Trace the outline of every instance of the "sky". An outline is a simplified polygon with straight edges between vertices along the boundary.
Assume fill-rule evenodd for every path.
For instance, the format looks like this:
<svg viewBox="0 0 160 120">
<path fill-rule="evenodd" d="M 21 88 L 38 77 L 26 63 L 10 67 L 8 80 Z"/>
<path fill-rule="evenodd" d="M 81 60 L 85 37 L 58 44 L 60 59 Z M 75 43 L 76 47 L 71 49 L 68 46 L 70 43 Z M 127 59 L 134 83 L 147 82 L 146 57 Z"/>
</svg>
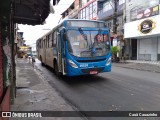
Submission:
<svg viewBox="0 0 160 120">
<path fill-rule="evenodd" d="M 35 41 L 42 36 L 50 30 L 57 25 L 59 24 L 57 23 L 61 20 L 61 16 L 60 14 L 64 12 L 73 2 L 75 0 L 59 0 L 61 1 L 57 4 L 59 5 L 53 6 L 53 7 L 55 11 L 55 13 L 50 13 L 46 20 L 44 21 L 47 22 L 43 25 L 35 25 L 37 26 L 27 25 L 19 24 L 18 27 L 19 27 L 19 31 L 17 32 L 24 32 L 23 35 L 24 40 L 26 41 L 25 44 L 28 45 L 32 45 L 37 42 Z M 54 0 L 51 0 L 51 3 L 53 3 L 52 1 Z"/>
</svg>

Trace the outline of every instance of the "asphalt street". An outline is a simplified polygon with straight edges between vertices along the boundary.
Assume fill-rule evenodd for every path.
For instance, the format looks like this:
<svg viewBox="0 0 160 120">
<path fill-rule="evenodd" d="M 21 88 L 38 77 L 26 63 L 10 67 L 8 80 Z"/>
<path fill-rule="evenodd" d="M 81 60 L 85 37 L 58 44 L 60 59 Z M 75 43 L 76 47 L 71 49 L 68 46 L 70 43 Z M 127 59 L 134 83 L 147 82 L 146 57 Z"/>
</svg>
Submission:
<svg viewBox="0 0 160 120">
<path fill-rule="evenodd" d="M 75 110 L 86 111 L 159 111 L 160 109 L 160 74 L 158 73 L 137 70 L 118 67 L 113 66 L 112 71 L 113 72 L 107 73 L 101 73 L 97 75 L 91 76 L 66 77 L 58 77 L 54 75 L 53 70 L 47 67 L 41 66 L 40 62 L 36 62 L 36 68 L 40 70 L 42 73 L 44 77 L 52 87 L 54 87 L 65 100 L 72 105 Z M 137 119 L 148 120 L 156 120 L 160 119 L 160 118 L 136 118 Z M 131 119 L 135 120 L 136 119 L 135 118 L 125 118 L 131 120 Z M 109 118 L 107 119 L 112 119 L 115 120 L 115 118 Z M 92 118 L 96 120 L 98 118 Z M 124 117 L 120 119 L 124 120 Z M 106 119 L 106 118 L 100 118 L 102 119 Z"/>
</svg>

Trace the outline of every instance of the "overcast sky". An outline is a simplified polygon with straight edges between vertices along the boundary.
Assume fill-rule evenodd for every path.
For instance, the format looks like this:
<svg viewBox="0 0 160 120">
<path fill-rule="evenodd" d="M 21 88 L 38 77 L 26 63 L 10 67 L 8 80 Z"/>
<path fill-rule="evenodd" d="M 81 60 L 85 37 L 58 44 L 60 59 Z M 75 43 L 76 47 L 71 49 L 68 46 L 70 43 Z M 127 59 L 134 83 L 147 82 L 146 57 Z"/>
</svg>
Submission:
<svg viewBox="0 0 160 120">
<path fill-rule="evenodd" d="M 24 32 L 23 35 L 25 41 L 26 39 L 26 42 L 24 42 L 28 45 L 31 45 L 36 42 L 36 40 L 42 36 L 47 32 L 50 31 L 46 29 L 51 29 L 58 24 L 59 20 L 60 20 L 61 16 L 60 14 L 66 10 L 73 2 L 75 0 L 60 0 L 59 4 L 56 6 L 54 6 L 55 13 L 54 14 L 50 13 L 48 17 L 45 21 L 46 21 L 46 24 L 42 25 L 30 26 L 32 25 L 24 25 L 20 24 L 18 25 L 20 30 L 18 31 L 20 32 Z M 51 0 L 51 3 L 53 3 L 52 1 L 54 0 Z"/>
</svg>

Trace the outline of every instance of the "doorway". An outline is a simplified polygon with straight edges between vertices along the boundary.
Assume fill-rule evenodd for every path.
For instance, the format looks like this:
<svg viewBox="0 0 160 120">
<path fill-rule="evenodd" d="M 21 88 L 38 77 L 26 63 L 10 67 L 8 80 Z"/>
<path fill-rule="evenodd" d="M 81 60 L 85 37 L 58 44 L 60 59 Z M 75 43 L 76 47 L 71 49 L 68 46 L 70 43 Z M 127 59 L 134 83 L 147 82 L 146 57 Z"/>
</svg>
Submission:
<svg viewBox="0 0 160 120">
<path fill-rule="evenodd" d="M 137 60 L 137 39 L 131 39 L 131 49 L 132 47 L 131 54 L 132 52 L 131 56 L 132 54 L 131 59 L 132 60 Z"/>
</svg>

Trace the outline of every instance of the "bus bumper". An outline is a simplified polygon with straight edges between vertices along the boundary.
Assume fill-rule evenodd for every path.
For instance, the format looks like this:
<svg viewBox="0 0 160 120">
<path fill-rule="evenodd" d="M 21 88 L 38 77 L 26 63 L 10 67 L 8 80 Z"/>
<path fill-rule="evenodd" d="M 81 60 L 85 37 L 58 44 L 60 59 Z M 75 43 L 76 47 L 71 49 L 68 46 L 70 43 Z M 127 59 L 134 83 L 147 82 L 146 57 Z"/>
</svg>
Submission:
<svg viewBox="0 0 160 120">
<path fill-rule="evenodd" d="M 95 74 L 106 72 L 110 72 L 111 70 L 112 65 L 111 64 L 107 66 L 102 66 L 95 68 L 84 68 L 82 69 L 78 68 L 74 68 L 70 66 L 69 66 L 67 70 L 67 74 L 65 75 L 69 76 L 73 76 L 86 75 L 88 74 L 93 75 L 95 70 Z"/>
</svg>

